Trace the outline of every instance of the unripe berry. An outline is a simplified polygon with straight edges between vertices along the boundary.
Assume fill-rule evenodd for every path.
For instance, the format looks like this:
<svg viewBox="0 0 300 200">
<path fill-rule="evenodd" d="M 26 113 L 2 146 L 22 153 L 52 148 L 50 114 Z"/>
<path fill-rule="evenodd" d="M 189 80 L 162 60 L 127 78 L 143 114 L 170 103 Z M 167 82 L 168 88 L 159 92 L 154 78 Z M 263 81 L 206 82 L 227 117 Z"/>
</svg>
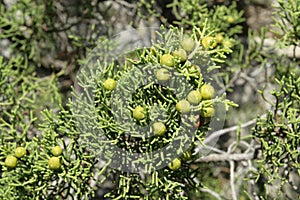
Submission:
<svg viewBox="0 0 300 200">
<path fill-rule="evenodd" d="M 188 101 L 192 104 L 199 104 L 202 98 L 201 93 L 197 90 L 193 90 L 190 92 L 189 93 L 187 97 Z"/>
<path fill-rule="evenodd" d="M 15 155 L 18 159 L 19 158 L 23 157 L 26 153 L 26 149 L 23 147 L 17 147 L 15 150 Z"/>
<path fill-rule="evenodd" d="M 160 64 L 165 65 L 169 67 L 175 66 L 174 65 L 174 57 L 172 55 L 168 54 L 165 54 L 161 56 L 160 60 Z"/>
<path fill-rule="evenodd" d="M 190 110 L 190 103 L 186 100 L 180 100 L 176 105 L 176 110 L 182 113 L 188 113 Z"/>
<path fill-rule="evenodd" d="M 60 160 L 58 157 L 54 157 L 54 156 L 50 158 L 48 162 L 49 168 L 53 170 L 55 170 L 59 169 L 61 165 Z"/>
<path fill-rule="evenodd" d="M 187 54 L 185 50 L 181 48 L 179 49 L 178 49 L 173 52 L 173 55 L 176 59 L 177 58 L 182 62 L 186 61 L 187 57 Z"/>
<path fill-rule="evenodd" d="M 170 78 L 170 74 L 168 70 L 163 68 L 159 69 L 157 72 L 156 70 L 156 74 L 155 74 L 158 81 L 166 81 Z"/>
<path fill-rule="evenodd" d="M 110 91 L 114 89 L 115 89 L 116 85 L 116 81 L 114 79 L 108 78 L 104 83 L 104 87 L 106 90 L 110 90 Z"/>
<path fill-rule="evenodd" d="M 186 38 L 182 40 L 181 45 L 182 46 L 184 50 L 188 51 L 192 51 L 194 49 L 195 45 L 195 43 L 193 39 L 191 38 Z"/>
<path fill-rule="evenodd" d="M 155 122 L 153 125 L 154 132 L 155 136 L 163 136 L 165 134 L 166 130 L 166 125 L 165 127 L 164 123 L 160 122 Z"/>
<path fill-rule="evenodd" d="M 207 108 L 203 108 L 200 113 L 201 116 L 207 118 L 212 117 L 214 115 L 215 111 L 213 107 L 205 107 Z"/>
<path fill-rule="evenodd" d="M 62 154 L 62 148 L 61 147 L 57 145 L 57 146 L 52 147 L 52 153 L 54 156 L 58 156 Z"/>
<path fill-rule="evenodd" d="M 6 157 L 5 161 L 5 165 L 10 168 L 15 168 L 17 164 L 17 158 L 14 156 L 10 155 Z"/>
<path fill-rule="evenodd" d="M 145 111 L 143 107 L 139 106 L 137 106 L 133 111 L 133 118 L 137 119 L 138 120 L 144 119 L 145 117 Z"/>
<path fill-rule="evenodd" d="M 212 99 L 214 95 L 215 92 L 214 87 L 209 84 L 205 84 L 201 86 L 200 91 L 201 95 L 203 99 Z"/>
<path fill-rule="evenodd" d="M 168 166 L 171 170 L 175 170 L 174 171 L 179 169 L 181 166 L 181 160 L 179 158 L 175 158 L 172 162 L 168 164 Z"/>
<path fill-rule="evenodd" d="M 206 49 L 211 49 L 215 48 L 217 44 L 214 37 L 210 36 L 207 36 L 203 38 L 202 41 L 202 46 Z"/>
</svg>

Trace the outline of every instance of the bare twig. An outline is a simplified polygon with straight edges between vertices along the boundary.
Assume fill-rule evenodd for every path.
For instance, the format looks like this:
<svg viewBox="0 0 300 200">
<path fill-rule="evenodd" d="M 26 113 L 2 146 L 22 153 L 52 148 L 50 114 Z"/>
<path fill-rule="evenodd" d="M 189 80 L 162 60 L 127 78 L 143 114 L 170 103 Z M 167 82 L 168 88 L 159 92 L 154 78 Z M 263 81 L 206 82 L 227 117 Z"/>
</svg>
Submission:
<svg viewBox="0 0 300 200">
<path fill-rule="evenodd" d="M 206 145 L 207 146 L 203 146 L 203 148 L 208 150 L 213 151 L 217 153 L 222 154 L 227 153 L 224 151 L 219 149 L 212 146 Z"/>
<path fill-rule="evenodd" d="M 232 194 L 232 198 L 233 200 L 237 200 L 237 197 L 235 187 L 235 178 L 234 165 L 234 161 L 230 161 L 229 164 L 230 162 L 230 183 Z"/>
<path fill-rule="evenodd" d="M 200 191 L 203 192 L 211 194 L 213 196 L 219 200 L 223 200 L 222 199 L 219 194 L 207 188 L 200 188 Z"/>
<path fill-rule="evenodd" d="M 276 49 L 277 53 L 280 55 L 285 55 L 291 58 L 296 57 L 296 58 L 300 58 L 300 47 L 294 45 L 290 45 L 290 46 L 284 48 Z M 270 38 L 266 38 L 264 41 L 264 48 L 274 48 L 276 41 L 275 39 Z M 258 37 L 255 37 L 257 38 L 253 38 L 259 43 L 263 42 L 262 41 L 262 39 Z"/>
<path fill-rule="evenodd" d="M 217 193 L 208 188 L 200 188 L 198 189 L 202 192 L 208 193 L 213 196 L 219 200 L 222 200 L 221 196 Z M 200 182 L 197 177 L 195 177 L 192 179 L 196 182 L 195 183 L 199 184 Z"/>
<path fill-rule="evenodd" d="M 245 73 L 243 72 L 241 72 L 240 75 L 240 77 L 249 83 L 249 84 L 252 88 L 252 89 L 256 91 L 257 89 L 257 83 L 256 79 L 249 76 Z"/>
<path fill-rule="evenodd" d="M 211 154 L 207 156 L 204 156 L 198 159 L 197 162 L 209 162 L 228 161 L 230 165 L 230 182 L 229 186 L 231 191 L 231 195 L 230 199 L 237 200 L 237 197 L 239 193 L 239 189 L 241 184 L 242 184 L 242 180 L 252 167 L 252 165 L 251 161 L 254 157 L 255 143 L 253 139 L 249 144 L 245 141 L 240 141 L 238 142 L 234 141 L 228 146 L 227 151 L 228 152 L 220 151 L 221 152 L 216 151 L 216 148 L 209 146 L 204 147 L 202 148 L 207 148 L 220 154 Z M 239 165 L 238 164 L 237 169 L 235 169 L 235 161 L 247 161 L 249 166 L 245 165 L 246 166 Z M 233 153 L 238 149 L 243 151 L 243 153 Z M 245 126 L 251 124 L 252 120 L 251 121 L 243 125 Z M 231 130 L 233 129 L 232 127 Z"/>
<path fill-rule="evenodd" d="M 253 158 L 253 153 L 249 153 L 245 154 L 246 153 L 238 154 L 230 154 L 227 153 L 223 154 L 211 154 L 207 156 L 197 159 L 197 162 L 210 162 L 227 161 L 234 161 L 249 160 Z"/>
<path fill-rule="evenodd" d="M 225 87 L 225 88 L 220 91 L 221 95 L 223 93 L 229 88 L 233 86 L 234 86 L 235 81 L 239 78 L 241 71 L 237 71 L 239 72 L 236 72 L 229 82 Z"/>
<path fill-rule="evenodd" d="M 214 139 L 219 137 L 229 132 L 231 132 L 237 130 L 239 128 L 245 128 L 252 125 L 256 123 L 256 119 L 252 119 L 254 120 L 251 120 L 245 123 L 240 126 L 238 125 L 227 128 L 220 130 L 214 132 L 210 134 L 210 136 L 205 139 L 204 142 L 206 144 L 208 144 L 214 140 Z M 267 115 L 262 115 L 261 118 L 265 118 L 263 117 Z"/>
<path fill-rule="evenodd" d="M 116 0 L 111 2 L 115 2 L 123 6 L 130 8 L 136 8 L 136 4 L 132 4 L 122 0 Z"/>
</svg>

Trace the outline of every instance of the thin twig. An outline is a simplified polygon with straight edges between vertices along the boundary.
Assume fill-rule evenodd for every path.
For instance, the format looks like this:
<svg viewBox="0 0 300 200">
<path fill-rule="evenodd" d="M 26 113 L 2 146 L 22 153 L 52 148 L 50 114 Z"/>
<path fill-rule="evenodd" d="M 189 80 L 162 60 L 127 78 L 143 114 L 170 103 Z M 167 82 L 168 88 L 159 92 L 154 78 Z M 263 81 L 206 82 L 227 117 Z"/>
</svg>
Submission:
<svg viewBox="0 0 300 200">
<path fill-rule="evenodd" d="M 291 45 L 284 48 L 276 49 L 275 49 L 279 55 L 285 55 L 291 58 L 300 58 L 300 49 L 299 47 L 294 45 Z M 276 41 L 275 39 L 270 38 L 266 38 L 264 41 L 264 48 L 274 48 Z M 258 37 L 253 38 L 259 43 L 263 42 L 262 41 L 262 39 Z"/>
<path fill-rule="evenodd" d="M 200 188 L 201 193 L 202 192 L 205 192 L 210 194 L 219 200 L 223 200 L 222 199 L 219 194 L 207 188 Z"/>
<path fill-rule="evenodd" d="M 254 120 L 251 120 L 245 123 L 240 126 L 238 125 L 227 128 L 220 130 L 214 132 L 210 134 L 210 136 L 204 140 L 204 143 L 207 144 L 209 143 L 216 138 L 217 138 L 229 132 L 231 132 L 237 130 L 239 128 L 245 128 L 252 125 L 256 123 L 256 119 L 252 119 Z M 263 117 L 267 115 L 262 115 L 261 118 L 265 118 Z"/>
<path fill-rule="evenodd" d="M 134 8 L 137 6 L 134 4 L 132 4 L 122 0 L 116 0 L 111 2 L 115 2 L 123 6 L 130 8 Z"/>
<path fill-rule="evenodd" d="M 208 188 L 200 188 L 198 189 L 202 192 L 205 192 L 210 194 L 215 197 L 219 200 L 222 200 L 221 196 L 217 193 Z M 193 179 L 195 183 L 199 184 L 200 182 L 197 177 L 194 177 Z"/>
<path fill-rule="evenodd" d="M 236 192 L 235 187 L 235 180 L 234 165 L 234 161 L 230 161 L 229 164 L 230 162 L 230 183 L 232 194 L 232 198 L 233 200 L 237 200 Z"/>
<path fill-rule="evenodd" d="M 239 72 L 236 72 L 229 82 L 225 87 L 226 88 L 224 88 L 220 91 L 221 95 L 223 93 L 229 88 L 233 86 L 234 86 L 235 81 L 238 79 L 241 72 L 242 71 L 237 71 Z"/>
<path fill-rule="evenodd" d="M 224 154 L 211 154 L 207 156 L 203 157 L 202 157 L 196 160 L 198 162 L 211 162 L 228 161 L 236 161 L 249 160 L 253 159 L 254 156 L 253 153 L 249 153 L 245 154 L 246 153 L 238 154 L 230 154 L 226 153 Z"/>
<path fill-rule="evenodd" d="M 219 149 L 212 146 L 206 145 L 207 146 L 203 146 L 203 148 L 209 150 L 213 151 L 217 153 L 223 154 L 227 152 L 224 151 Z"/>
</svg>

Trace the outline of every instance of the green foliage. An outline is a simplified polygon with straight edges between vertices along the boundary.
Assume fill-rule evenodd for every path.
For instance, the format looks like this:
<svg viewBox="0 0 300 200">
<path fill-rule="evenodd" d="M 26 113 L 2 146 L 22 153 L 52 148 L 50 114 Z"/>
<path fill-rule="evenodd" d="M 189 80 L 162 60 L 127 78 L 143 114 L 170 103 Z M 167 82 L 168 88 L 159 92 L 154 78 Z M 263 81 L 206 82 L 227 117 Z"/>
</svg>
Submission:
<svg viewBox="0 0 300 200">
<path fill-rule="evenodd" d="M 35 1 L 26 0 L 22 0 L 17 2 L 9 8 L 5 8 L 4 4 L 0 4 L 0 25 L 1 33 L 0 38 L 3 39 L 5 38 L 10 40 L 12 43 L 11 47 L 13 49 L 14 53 L 23 55 L 30 59 L 38 59 L 44 51 L 48 51 L 52 52 L 54 48 L 53 41 L 51 42 L 51 36 L 46 33 L 45 15 L 44 15 L 46 8 L 43 4 L 39 4 Z"/>
<path fill-rule="evenodd" d="M 287 0 L 289 1 L 282 0 L 278 0 L 278 5 L 274 6 L 275 8 L 274 14 L 275 12 L 274 18 L 275 22 L 274 26 L 277 27 L 274 29 L 274 33 L 276 33 L 280 38 L 280 42 L 283 46 L 287 46 L 291 45 L 300 46 L 300 28 L 299 23 L 300 11 L 299 13 L 300 5 L 300 1 L 298 0 L 292 1 L 294 0 Z"/>
<path fill-rule="evenodd" d="M 193 156 L 191 161 L 183 163 L 180 169 L 172 171 L 165 166 L 171 162 L 172 156 L 168 151 L 156 156 L 163 156 L 159 162 L 153 160 L 151 155 L 160 149 L 175 142 L 176 149 L 172 150 L 177 155 L 182 155 L 186 149 L 194 150 L 193 143 L 202 142 L 209 127 L 209 119 L 201 118 L 199 112 L 208 107 L 212 107 L 219 103 L 227 107 L 236 105 L 220 96 L 216 96 L 209 100 L 204 100 L 193 106 L 178 108 L 177 103 L 186 98 L 190 90 L 199 89 L 206 82 L 213 82 L 214 77 L 204 76 L 198 71 L 191 69 L 192 65 L 203 65 L 201 71 L 206 74 L 213 71 L 216 66 L 208 56 L 199 56 L 211 53 L 209 50 L 205 50 L 200 43 L 201 33 L 200 29 L 195 28 L 190 36 L 172 26 L 169 31 L 162 27 L 161 33 L 157 32 L 157 43 L 153 44 L 151 48 L 137 49 L 125 56 L 125 61 L 120 58 L 113 59 L 114 46 L 104 39 L 99 45 L 100 49 L 92 52 L 92 57 L 87 61 L 78 78 L 78 87 L 75 93 L 76 101 L 72 108 L 74 115 L 77 119 L 77 125 L 81 133 L 80 135 L 84 146 L 89 146 L 96 156 L 99 156 L 108 163 L 119 162 L 117 169 L 121 171 L 126 170 L 119 166 L 128 166 L 130 171 L 131 163 L 144 159 L 140 162 L 145 163 L 145 168 L 139 169 L 147 172 L 139 175 L 131 173 L 121 172 L 108 168 L 115 175 L 114 185 L 119 186 L 105 196 L 114 199 L 124 199 L 141 198 L 150 199 L 158 196 L 164 199 L 187 199 L 192 198 L 190 191 L 198 190 L 200 184 L 192 178 L 197 175 L 197 168 L 190 168 L 197 156 Z M 181 47 L 184 37 L 193 38 L 195 45 L 187 54 L 188 59 L 183 61 L 172 56 L 175 50 Z M 152 128 L 148 129 L 147 125 L 151 127 L 151 123 L 162 121 L 168 127 L 163 136 L 155 137 Z M 163 68 L 169 72 L 169 78 L 163 83 L 156 79 L 155 72 Z M 110 77 L 117 82 L 116 87 L 112 90 L 105 88 L 105 83 Z M 112 50 L 106 53 L 111 56 L 107 58 L 98 57 L 98 63 L 93 57 L 109 48 Z M 136 153 L 149 155 L 149 159 L 142 157 L 135 161 L 132 156 Z M 197 118 L 201 120 L 202 127 L 196 129 Z M 109 147 L 115 146 L 128 154 L 126 154 Z M 171 61 L 164 61 L 160 65 L 162 56 Z"/>
<path fill-rule="evenodd" d="M 45 68 L 41 71 L 49 71 L 62 74 L 69 79 L 74 75 L 68 72 L 76 68 L 75 60 L 85 54 L 86 46 L 91 46 L 95 45 L 95 39 L 102 30 L 97 28 L 102 22 L 90 22 L 85 24 L 85 20 L 90 20 L 96 18 L 93 14 L 96 9 L 91 5 L 93 1 L 77 2 L 79 4 L 74 6 L 69 2 L 48 0 L 50 1 L 40 0 L 37 1 L 23 0 L 10 3 L 0 4 L 0 39 L 4 39 L 9 42 L 8 51 L 12 53 L 7 56 L 17 56 L 21 55 L 34 64 L 35 67 L 40 67 Z M 83 10 L 80 16 L 76 16 L 79 10 Z M 84 30 L 81 26 L 87 27 Z"/>
<path fill-rule="evenodd" d="M 0 84 L 1 98 L 1 117 L 3 132 L 0 137 L 5 137 L 6 134 L 10 135 L 10 141 L 15 137 L 21 139 L 25 136 L 36 119 L 36 117 L 43 108 L 56 108 L 57 104 L 61 103 L 61 97 L 58 91 L 57 85 L 57 78 L 55 75 L 51 75 L 43 77 L 37 77 L 36 73 L 31 70 L 35 68 L 32 65 L 28 64 L 27 60 L 21 57 L 14 57 L 7 62 L 5 62 L 3 57 L 0 57 L 0 74 L 1 80 Z"/>
<path fill-rule="evenodd" d="M 271 109 L 266 111 L 266 115 L 257 117 L 256 126 L 252 129 L 252 133 L 259 142 L 261 151 L 256 162 L 257 170 L 253 172 L 256 181 L 260 181 L 264 188 L 267 185 L 279 184 L 279 190 L 276 195 L 287 196 L 285 187 L 288 183 L 295 190 L 298 188 L 292 180 L 295 177 L 300 176 L 299 163 L 300 151 L 299 147 L 300 143 L 299 136 L 300 128 L 299 123 L 300 101 L 300 83 L 299 74 L 300 76 L 299 60 L 296 56 L 296 48 L 299 48 L 299 39 L 296 29 L 298 26 L 299 5 L 300 1 L 278 1 L 279 5 L 275 7 L 274 17 L 275 21 L 274 26 L 276 28 L 271 30 L 280 38 L 276 38 L 274 45 L 270 48 L 264 49 L 262 44 L 258 47 L 262 52 L 257 54 L 255 61 L 263 67 L 273 66 L 274 70 L 274 74 L 266 74 L 269 78 L 268 84 L 274 84 L 276 88 L 266 94 L 265 85 L 261 91 L 263 100 L 271 106 Z M 279 49 L 291 45 L 293 53 L 289 55 L 280 55 L 272 56 L 271 53 Z M 270 198 L 267 190 L 263 189 L 260 192 L 262 198 Z M 261 43 L 265 42 L 265 29 L 261 34 Z M 271 93 L 273 98 L 269 97 Z"/>
<path fill-rule="evenodd" d="M 283 185 L 284 183 L 289 181 L 289 174 L 291 169 L 296 169 L 299 176 L 300 174 L 300 165 L 299 161 L 300 155 L 300 148 L 299 150 L 300 139 L 299 135 L 300 129 L 300 121 L 299 117 L 300 109 L 300 77 L 292 74 L 290 76 L 281 78 L 280 80 L 276 80 L 279 88 L 271 93 L 275 98 L 275 102 L 270 102 L 274 110 L 268 112 L 266 118 L 258 118 L 256 126 L 253 130 L 253 134 L 260 140 L 261 145 L 262 155 L 257 162 L 258 164 L 257 180 L 260 175 L 266 175 L 269 183 L 277 179 L 281 180 Z M 268 98 L 266 101 L 269 102 Z"/>
<path fill-rule="evenodd" d="M 138 10 L 137 8 L 138 12 L 138 16 L 142 17 L 140 18 L 145 18 L 150 16 L 153 17 L 159 17 L 159 14 L 157 10 L 155 10 L 156 1 L 154 0 L 140 0 L 136 2 L 137 4 Z"/>
<path fill-rule="evenodd" d="M 77 143 L 78 133 L 74 132 L 72 126 L 68 130 L 68 134 L 65 133 L 70 124 L 61 120 L 61 118 L 65 119 L 69 116 L 67 112 L 62 111 L 56 116 L 46 110 L 44 114 L 46 122 L 39 127 L 42 129 L 42 136 L 37 136 L 32 139 L 27 139 L 25 135 L 21 145 L 26 145 L 27 155 L 19 159 L 16 167 L 12 169 L 2 166 L 2 170 L 0 182 L 1 199 L 64 199 L 68 198 L 83 199 L 87 199 L 93 191 L 89 186 L 89 182 L 93 176 L 92 169 L 94 165 L 93 158 L 87 154 L 84 148 Z M 52 156 L 51 147 L 57 144 L 63 146 L 63 154 L 59 158 L 62 166 L 56 170 L 51 169 L 48 165 L 48 161 Z M 1 140 L 1 160 L 13 152 L 16 144 L 12 139 L 9 142 L 8 136 L 4 134 L 5 143 Z M 57 127 L 56 122 L 60 119 L 61 127 Z"/>
<path fill-rule="evenodd" d="M 203 27 L 207 24 L 209 24 L 209 28 L 207 28 L 207 32 L 211 34 L 211 33 L 215 34 L 220 33 L 225 37 L 232 37 L 242 32 L 242 26 L 239 24 L 245 21 L 243 17 L 244 11 L 238 11 L 237 8 L 236 2 L 234 2 L 229 6 L 215 6 L 211 9 L 208 9 L 206 3 L 202 3 L 198 0 L 188 0 L 186 1 L 174 1 L 167 7 L 171 7 L 176 18 L 175 24 L 188 28 L 191 28 L 193 26 Z"/>
<path fill-rule="evenodd" d="M 208 9 L 207 6 L 206 1 L 196 0 L 178 1 L 176 0 L 166 5 L 166 8 L 170 9 L 175 18 L 173 23 L 178 26 L 185 28 L 187 30 L 191 30 L 195 26 L 201 29 L 201 40 L 207 36 L 213 36 L 215 41 L 219 37 L 223 38 L 216 43 L 218 43 L 217 47 L 211 50 L 212 56 L 215 62 L 223 62 L 226 58 L 226 54 L 232 53 L 232 47 L 240 42 L 236 41 L 237 35 L 242 33 L 242 28 L 241 23 L 245 21 L 243 16 L 244 12 L 239 10 L 238 12 L 236 2 L 234 2 L 229 6 L 215 6 L 211 9 Z M 154 4 L 149 2 L 145 3 L 149 9 L 153 10 Z M 155 11 L 157 12 L 162 14 L 161 11 Z"/>
<path fill-rule="evenodd" d="M 101 198 L 118 199 L 210 199 L 214 196 L 218 199 L 233 199 L 237 198 L 264 199 L 274 198 L 266 188 L 279 185 L 278 198 L 286 198 L 286 185 L 292 185 L 293 199 L 300 197 L 297 179 L 300 175 L 299 150 L 300 74 L 298 49 L 300 45 L 299 12 L 300 0 L 278 0 L 274 7 L 272 30 L 265 26 L 257 33 L 249 29 L 248 34 L 241 37 L 245 23 L 244 8 L 238 7 L 236 1 L 179 0 L 169 1 L 104 1 L 92 0 L 81 2 L 42 0 L 35 1 L 20 0 L 10 5 L 7 0 L 0 3 L 0 39 L 8 43 L 8 54 L 0 58 L 0 199 L 91 199 L 100 191 L 104 193 Z M 210 119 L 207 110 L 221 103 L 225 108 L 238 106 L 217 91 L 227 91 L 236 96 L 244 96 L 244 87 L 235 85 L 242 79 L 245 85 L 251 85 L 254 92 L 261 92 L 262 101 L 269 104 L 268 111 L 261 108 L 255 95 L 249 97 L 240 110 L 234 110 L 234 121 L 250 105 L 246 113 L 263 112 L 267 113 L 251 121 L 254 126 L 250 134 L 245 131 L 244 124 L 238 124 L 236 139 L 231 135 L 229 141 L 223 140 L 211 148 L 211 157 L 199 154 L 197 144 L 202 143 L 208 132 Z M 105 35 L 113 34 L 127 23 L 152 25 L 159 22 L 165 25 L 157 33 L 152 48 L 139 48 L 117 58 L 110 54 L 117 47 Z M 167 166 L 175 159 L 167 153 L 157 170 L 133 173 L 111 165 L 116 159 L 122 164 L 133 164 L 132 160 L 126 159 L 105 145 L 109 143 L 131 154 L 153 152 L 176 140 L 181 144 L 188 139 L 189 145 L 175 148 L 178 169 Z M 67 105 L 62 105 L 66 96 L 65 92 L 73 82 L 79 65 L 88 66 L 86 73 L 80 74 L 73 90 L 74 97 L 83 101 L 69 100 Z M 197 92 L 204 84 L 215 81 L 216 96 L 206 99 Z M 190 126 L 180 127 L 180 119 L 194 125 L 195 131 L 189 131 Z M 132 111 L 140 105 L 142 116 L 133 118 Z M 85 53 L 96 45 L 99 40 L 100 45 L 90 53 L 96 53 L 86 59 Z M 242 158 L 243 145 L 247 147 L 247 159 L 236 157 L 235 152 Z M 53 153 L 52 147 L 62 146 L 62 153 Z M 53 160 L 58 168 L 48 166 L 52 156 L 58 156 Z M 155 83 L 173 84 L 174 88 L 162 87 Z M 150 127 L 145 132 L 148 137 L 141 137 L 142 127 Z M 242 179 L 251 170 L 249 182 Z M 127 104 L 123 100 L 127 93 L 131 95 Z M 243 3 L 251 5 L 253 1 L 239 1 L 240 7 Z M 192 137 L 181 137 L 180 130 Z M 17 157 L 15 151 L 19 146 L 22 151 Z M 217 157 L 226 158 L 225 162 L 215 162 L 210 160 L 223 161 Z M 236 142 L 234 149 L 230 143 L 233 138 Z M 155 132 L 153 122 L 159 122 Z M 137 89 L 140 80 L 144 86 Z M 173 94 L 178 85 L 178 95 Z M 196 92 L 188 98 L 189 91 Z M 157 167 L 148 163 L 149 169 Z M 248 156 L 252 149 L 256 154 Z M 132 134 L 128 138 L 127 130 Z M 118 90 L 124 92 L 117 95 Z M 269 87 L 275 88 L 268 92 Z M 108 184 L 108 190 L 103 189 Z M 269 44 L 270 39 L 275 42 Z"/>
<path fill-rule="evenodd" d="M 37 171 L 34 170 L 33 163 L 37 164 L 39 148 L 37 144 L 31 140 L 38 135 L 38 125 L 41 121 L 40 111 L 45 108 L 56 108 L 61 101 L 60 95 L 58 92 L 55 74 L 41 78 L 36 76 L 35 72 L 29 71 L 33 68 L 22 57 L 14 57 L 7 63 L 1 56 L 0 61 L 0 75 L 1 79 L 0 86 L 1 99 L 0 132 L 0 156 L 2 168 L 0 181 L 1 199 L 21 199 L 28 195 L 27 199 L 31 199 L 32 195 L 37 195 L 32 193 L 35 187 L 38 188 L 41 184 Z M 31 152 L 30 156 L 24 156 L 18 160 L 16 168 L 10 169 L 4 166 L 4 162 L 5 158 L 10 155 L 14 155 L 15 149 L 19 146 L 23 146 Z"/>
</svg>

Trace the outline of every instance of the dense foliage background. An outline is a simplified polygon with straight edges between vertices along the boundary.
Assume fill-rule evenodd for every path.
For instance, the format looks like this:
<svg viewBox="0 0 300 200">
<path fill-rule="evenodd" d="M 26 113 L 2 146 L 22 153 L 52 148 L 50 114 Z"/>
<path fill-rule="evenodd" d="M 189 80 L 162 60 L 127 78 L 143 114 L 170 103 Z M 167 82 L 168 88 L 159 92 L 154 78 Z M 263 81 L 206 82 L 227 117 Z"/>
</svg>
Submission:
<svg viewBox="0 0 300 200">
<path fill-rule="evenodd" d="M 241 0 L 237 1 L 217 0 L 169 0 L 165 1 L 161 0 L 115 0 L 62 1 L 46 0 L 2 0 L 0 6 L 0 199 L 180 199 L 300 199 L 300 116 L 300 59 L 300 0 Z M 209 138 L 220 137 L 219 142 L 210 148 L 210 154 L 201 157 L 195 150 L 191 161 L 185 163 L 180 172 L 164 169 L 148 175 L 127 173 L 109 168 L 109 164 L 99 162 L 89 153 L 89 148 L 78 143 L 79 132 L 73 117 L 70 98 L 77 72 L 85 61 L 90 51 L 98 44 L 112 37 L 122 31 L 148 27 L 161 26 L 183 28 L 187 34 L 192 34 L 195 26 L 201 31 L 201 40 L 206 36 L 211 36 L 218 44 L 217 48 L 210 42 L 207 51 L 219 69 L 218 74 L 224 81 L 227 98 L 240 106 L 228 109 L 224 128 L 213 133 Z M 62 146 L 61 165 L 58 171 L 49 168 L 48 162 L 53 153 L 51 148 L 57 145 Z M 15 155 L 15 149 L 20 146 L 26 148 L 26 154 L 18 159 L 16 167 L 9 167 L 6 162 L 8 155 Z"/>
</svg>

